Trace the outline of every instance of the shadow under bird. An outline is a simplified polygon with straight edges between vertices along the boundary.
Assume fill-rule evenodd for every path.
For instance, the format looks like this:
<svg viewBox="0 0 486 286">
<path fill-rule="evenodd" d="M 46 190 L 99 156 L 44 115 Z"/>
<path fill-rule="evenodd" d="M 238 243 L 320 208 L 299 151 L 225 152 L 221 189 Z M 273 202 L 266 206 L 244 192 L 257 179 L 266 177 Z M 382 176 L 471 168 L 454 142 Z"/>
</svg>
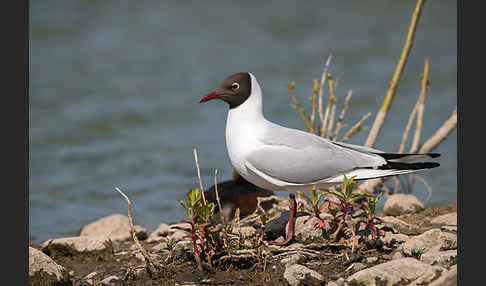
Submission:
<svg viewBox="0 0 486 286">
<path fill-rule="evenodd" d="M 226 126 L 226 144 L 228 155 L 235 170 L 245 179 L 263 189 L 278 191 L 289 191 L 290 209 L 289 225 L 286 239 L 282 242 L 268 242 L 275 245 L 286 245 L 294 236 L 294 222 L 296 207 L 294 191 L 310 191 L 313 187 L 320 188 L 328 188 L 334 185 L 342 184 L 345 176 L 349 178 L 355 176 L 355 180 L 362 180 L 411 173 L 440 166 L 435 162 L 423 162 L 423 160 L 439 157 L 438 153 L 414 154 L 407 154 L 389 153 L 379 150 L 362 146 L 333 141 L 307 132 L 282 126 L 269 121 L 263 116 L 262 103 L 262 92 L 259 84 L 254 75 L 248 72 L 244 72 L 231 75 L 225 79 L 214 91 L 202 97 L 198 103 L 206 102 L 215 99 L 223 100 L 229 104 Z"/>
</svg>

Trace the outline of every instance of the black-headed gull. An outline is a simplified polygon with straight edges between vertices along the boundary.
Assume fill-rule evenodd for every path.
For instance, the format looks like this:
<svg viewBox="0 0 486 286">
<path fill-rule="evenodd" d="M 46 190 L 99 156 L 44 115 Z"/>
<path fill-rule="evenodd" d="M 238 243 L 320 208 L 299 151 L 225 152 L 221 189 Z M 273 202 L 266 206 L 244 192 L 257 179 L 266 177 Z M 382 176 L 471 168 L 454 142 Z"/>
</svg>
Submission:
<svg viewBox="0 0 486 286">
<path fill-rule="evenodd" d="M 280 191 L 290 191 L 290 208 L 289 229 L 285 241 L 273 244 L 285 245 L 293 238 L 293 223 L 295 212 L 295 200 L 294 191 L 309 191 L 314 187 L 324 188 L 343 183 L 344 176 L 349 178 L 355 176 L 355 180 L 361 180 L 409 173 L 440 166 L 434 162 L 416 162 L 426 159 L 435 158 L 440 155 L 436 153 L 418 154 L 406 154 L 388 153 L 378 150 L 361 146 L 334 141 L 303 131 L 284 127 L 271 122 L 264 118 L 262 110 L 262 92 L 259 84 L 254 75 L 248 72 L 234 74 L 226 78 L 213 92 L 206 95 L 200 99 L 200 103 L 215 99 L 223 100 L 229 104 L 229 108 L 226 125 L 226 144 L 229 157 L 235 170 L 248 181 L 264 189 Z"/>
</svg>

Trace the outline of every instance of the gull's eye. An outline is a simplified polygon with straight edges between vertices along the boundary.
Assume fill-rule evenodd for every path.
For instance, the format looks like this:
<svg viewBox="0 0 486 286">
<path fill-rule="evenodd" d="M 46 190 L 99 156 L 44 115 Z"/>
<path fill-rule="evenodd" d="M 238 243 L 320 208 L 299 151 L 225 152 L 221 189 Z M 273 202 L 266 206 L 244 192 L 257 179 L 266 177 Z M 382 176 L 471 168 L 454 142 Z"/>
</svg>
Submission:
<svg viewBox="0 0 486 286">
<path fill-rule="evenodd" d="M 239 84 L 235 82 L 235 83 L 232 84 L 231 87 L 232 90 L 235 91 L 239 89 Z"/>
</svg>

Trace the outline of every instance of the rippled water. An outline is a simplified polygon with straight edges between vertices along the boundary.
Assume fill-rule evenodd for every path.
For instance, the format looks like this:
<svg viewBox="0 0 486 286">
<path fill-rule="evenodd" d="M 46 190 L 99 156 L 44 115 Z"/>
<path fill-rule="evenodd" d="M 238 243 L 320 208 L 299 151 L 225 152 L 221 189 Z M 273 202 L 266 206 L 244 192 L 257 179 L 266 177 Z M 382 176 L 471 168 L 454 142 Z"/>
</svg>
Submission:
<svg viewBox="0 0 486 286">
<path fill-rule="evenodd" d="M 332 52 L 331 74 L 340 78 L 337 94 L 341 103 L 349 88 L 353 90 L 353 98 L 345 122 L 351 125 L 370 110 L 374 113 L 365 125 L 371 126 L 376 111 L 380 105 L 399 56 L 415 1 L 381 1 L 369 2 L 355 1 L 240 1 L 139 1 L 128 4 L 117 1 L 33 1 L 30 6 L 29 161 L 29 228 L 31 240 L 42 241 L 49 238 L 76 234 L 84 224 L 111 213 L 126 213 L 126 204 L 113 187 L 119 186 L 132 200 L 135 223 L 143 225 L 151 231 L 162 221 L 179 221 L 184 213 L 175 200 L 182 199 L 188 189 L 198 185 L 192 150 L 197 147 L 205 185 L 211 185 L 214 168 L 219 168 L 219 180 L 230 179 L 232 168 L 226 153 L 224 134 L 227 107 L 222 101 L 198 105 L 197 100 L 215 87 L 229 74 L 248 70 L 258 78 L 264 93 L 264 113 L 268 119 L 293 128 L 305 129 L 299 114 L 291 108 L 286 83 L 293 80 L 296 85 L 296 96 L 308 107 L 307 97 L 312 94 L 312 78 L 320 76 L 325 59 Z M 420 78 L 425 58 L 430 59 L 430 83 L 422 138 L 428 138 L 450 115 L 456 104 L 457 53 L 456 36 L 456 1 L 427 1 L 419 23 L 414 45 L 387 121 L 375 146 L 388 151 L 397 151 L 406 122 L 420 91 Z M 457 140 L 455 131 L 435 151 L 442 153 L 441 167 L 422 174 L 434 190 L 429 204 L 447 203 L 456 199 Z M 423 200 L 427 194 L 425 186 L 417 184 L 416 194 Z M 367 133 L 362 131 L 350 143 L 363 144 Z"/>
</svg>

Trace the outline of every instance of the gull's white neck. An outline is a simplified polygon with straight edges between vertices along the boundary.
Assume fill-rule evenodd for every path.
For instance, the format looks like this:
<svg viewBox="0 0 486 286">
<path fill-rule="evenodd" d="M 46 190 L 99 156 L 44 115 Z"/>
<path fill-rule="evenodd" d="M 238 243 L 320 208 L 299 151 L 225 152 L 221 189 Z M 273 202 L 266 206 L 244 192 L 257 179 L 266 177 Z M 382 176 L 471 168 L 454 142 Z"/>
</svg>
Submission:
<svg viewBox="0 0 486 286">
<path fill-rule="evenodd" d="M 227 118 L 226 129 L 226 142 L 228 154 L 235 169 L 245 178 L 246 173 L 246 169 L 244 165 L 245 158 L 248 153 L 260 144 L 260 139 L 266 128 L 267 122 L 263 116 L 262 107 L 262 91 L 255 77 L 249 72 L 251 79 L 251 94 L 245 102 L 238 106 L 229 110 Z"/>
</svg>

